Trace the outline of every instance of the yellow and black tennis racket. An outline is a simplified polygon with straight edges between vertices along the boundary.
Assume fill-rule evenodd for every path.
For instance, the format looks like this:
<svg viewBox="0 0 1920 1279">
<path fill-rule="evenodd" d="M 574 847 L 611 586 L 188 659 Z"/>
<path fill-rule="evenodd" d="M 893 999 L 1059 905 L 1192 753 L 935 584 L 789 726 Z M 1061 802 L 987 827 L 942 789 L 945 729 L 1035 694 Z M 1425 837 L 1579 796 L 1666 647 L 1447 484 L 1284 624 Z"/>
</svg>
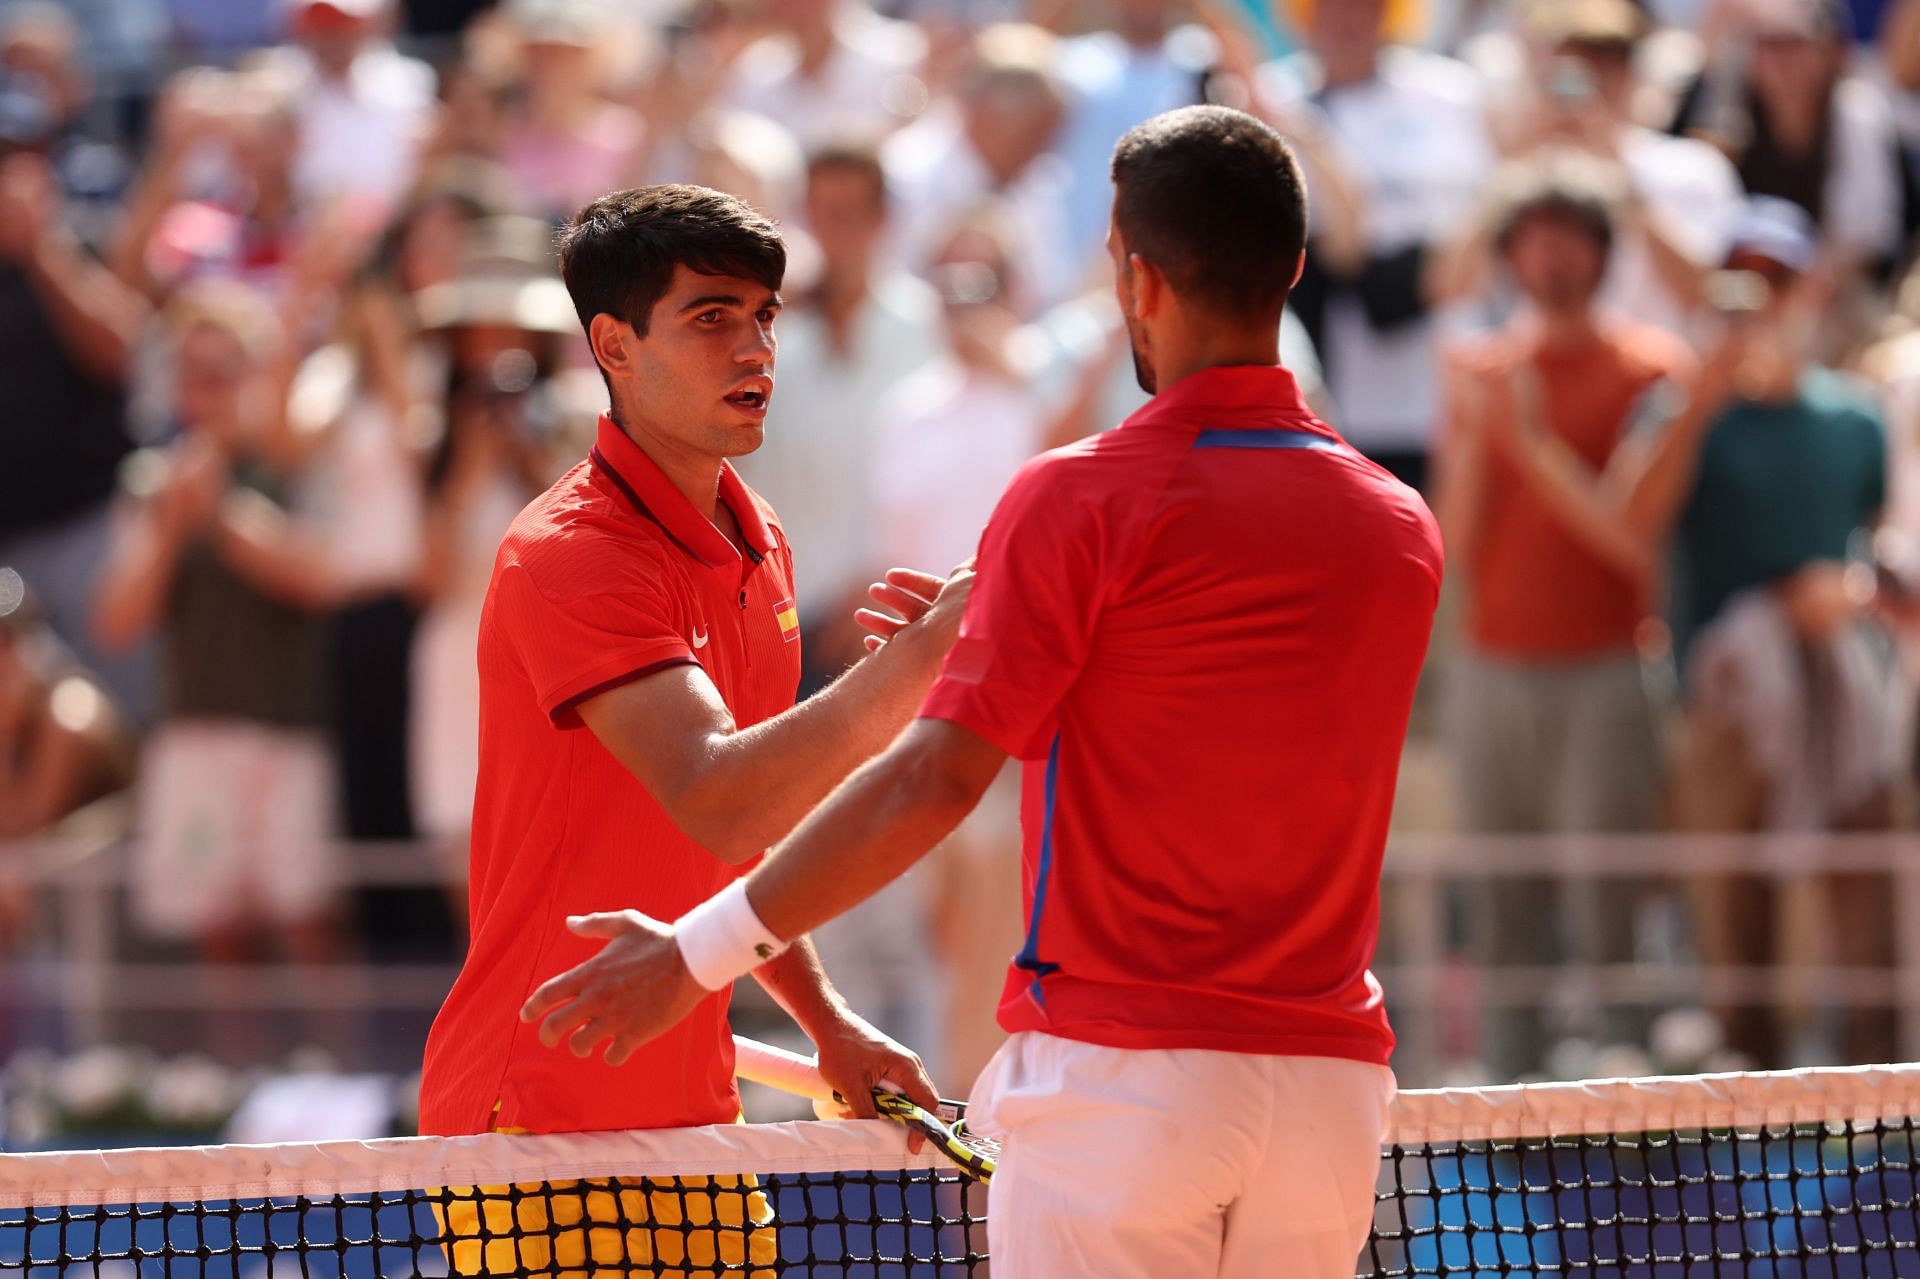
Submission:
<svg viewBox="0 0 1920 1279">
<path fill-rule="evenodd" d="M 966 1128 L 964 1103 L 942 1100 L 938 1113 L 930 1112 L 899 1093 L 877 1088 L 873 1094 L 878 1113 L 923 1137 L 973 1180 L 990 1182 L 996 1167 L 1000 1144 Z M 815 1101 L 845 1104 L 843 1099 L 821 1077 L 815 1059 L 735 1035 L 736 1076 Z"/>
</svg>

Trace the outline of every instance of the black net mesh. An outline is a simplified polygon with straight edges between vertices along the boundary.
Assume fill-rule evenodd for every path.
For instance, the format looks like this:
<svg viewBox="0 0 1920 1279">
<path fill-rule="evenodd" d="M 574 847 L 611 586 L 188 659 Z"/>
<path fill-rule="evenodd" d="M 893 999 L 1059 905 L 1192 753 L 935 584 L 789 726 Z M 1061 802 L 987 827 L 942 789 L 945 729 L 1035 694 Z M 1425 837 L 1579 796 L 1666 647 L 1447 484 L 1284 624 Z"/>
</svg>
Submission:
<svg viewBox="0 0 1920 1279">
<path fill-rule="evenodd" d="M 255 1198 L 164 1196 L 177 1201 L 0 1209 L 0 1275 L 268 1279 L 468 1274 L 504 1277 L 794 1275 L 829 1277 L 986 1276 L 986 1190 L 947 1167 L 794 1172 L 778 1174 L 607 1178 Z M 1645 1131 L 1649 1117 L 1623 1118 L 1613 1133 L 1514 1139 L 1417 1131 L 1383 1151 L 1374 1233 L 1358 1261 L 1359 1276 L 1569 1276 L 1634 1279 L 1920 1279 L 1920 1197 L 1916 1184 L 1914 1119 L 1808 1121 L 1795 1112 L 1789 1122 Z M 276 1147 L 213 1151 L 247 1177 L 274 1179 Z M 100 1167 L 122 1176 L 125 1151 L 95 1156 Z M 1284 1258 L 1274 1258 L 1273 1276 L 1290 1275 Z"/>
<path fill-rule="evenodd" d="M 49 1279 L 86 1275 L 130 1279 L 134 1276 L 345 1279 L 451 1274 L 523 1279 L 541 1276 L 818 1276 L 822 1279 L 984 1275 L 985 1190 L 955 1174 L 918 1169 L 746 1177 L 624 1178 L 299 1197 L 0 1210 L 0 1274 Z"/>
<path fill-rule="evenodd" d="M 1916 1200 L 1915 1125 L 1911 1119 L 1440 1143 L 1390 1147 L 1384 1154 L 1374 1233 L 1360 1263 L 1363 1276 L 1589 1276 L 1606 1279 L 1920 1279 L 1920 1204 Z"/>
</svg>

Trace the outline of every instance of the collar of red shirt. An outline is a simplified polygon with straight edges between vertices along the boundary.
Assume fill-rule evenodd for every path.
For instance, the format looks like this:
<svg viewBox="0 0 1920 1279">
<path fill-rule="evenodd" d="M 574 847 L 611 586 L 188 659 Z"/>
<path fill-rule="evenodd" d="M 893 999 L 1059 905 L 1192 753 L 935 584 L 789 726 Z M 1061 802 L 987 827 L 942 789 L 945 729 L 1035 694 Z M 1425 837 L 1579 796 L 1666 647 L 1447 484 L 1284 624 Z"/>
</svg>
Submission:
<svg viewBox="0 0 1920 1279">
<path fill-rule="evenodd" d="M 1293 374 L 1281 366 L 1235 365 L 1210 367 L 1191 374 L 1161 392 L 1124 421 L 1122 427 L 1162 425 L 1180 427 L 1203 425 L 1210 429 L 1263 429 L 1278 423 L 1338 440 L 1336 432 L 1316 419 L 1306 403 Z"/>
<path fill-rule="evenodd" d="M 678 490 L 647 453 L 604 413 L 599 420 L 597 439 L 590 462 L 642 516 L 655 522 L 679 545 L 711 568 L 739 562 L 741 556 L 730 540 Z M 732 513 L 756 562 L 775 550 L 776 540 L 754 497 L 732 466 L 722 461 L 718 496 Z"/>
</svg>

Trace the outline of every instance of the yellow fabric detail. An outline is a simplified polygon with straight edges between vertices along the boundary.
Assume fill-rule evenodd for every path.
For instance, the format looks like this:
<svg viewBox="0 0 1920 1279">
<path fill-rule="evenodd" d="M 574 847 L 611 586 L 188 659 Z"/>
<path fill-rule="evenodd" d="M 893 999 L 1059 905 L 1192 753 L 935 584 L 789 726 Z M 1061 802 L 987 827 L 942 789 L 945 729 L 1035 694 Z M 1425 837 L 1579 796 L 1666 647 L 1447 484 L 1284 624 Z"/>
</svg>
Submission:
<svg viewBox="0 0 1920 1279">
<path fill-rule="evenodd" d="M 633 1273 L 667 1279 L 717 1279 L 719 1267 L 752 1266 L 748 1279 L 773 1279 L 778 1248 L 771 1205 L 754 1177 L 727 1175 L 648 1179 L 598 1179 L 474 1187 L 448 1187 L 434 1209 L 453 1274 L 464 1276 L 526 1276 L 531 1279 L 624 1279 Z M 499 1132 L 518 1133 L 525 1129 L 499 1128 Z"/>
</svg>

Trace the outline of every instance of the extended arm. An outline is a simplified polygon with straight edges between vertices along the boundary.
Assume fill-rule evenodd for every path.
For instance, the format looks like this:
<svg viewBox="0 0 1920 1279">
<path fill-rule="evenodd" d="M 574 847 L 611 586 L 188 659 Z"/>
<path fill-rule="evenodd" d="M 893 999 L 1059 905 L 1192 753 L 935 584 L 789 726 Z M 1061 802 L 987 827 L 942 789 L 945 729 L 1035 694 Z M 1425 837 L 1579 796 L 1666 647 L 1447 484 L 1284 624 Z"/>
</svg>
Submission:
<svg viewBox="0 0 1920 1279">
<path fill-rule="evenodd" d="M 272 501 L 257 493 L 238 491 L 229 495 L 215 521 L 214 544 L 221 560 L 261 592 L 295 608 L 320 612 L 341 603 L 347 594 L 327 548 L 316 533 L 292 518 Z"/>
<path fill-rule="evenodd" d="M 149 314 L 147 304 L 93 259 L 58 221 L 58 182 L 46 159 L 24 151 L 0 161 L 0 258 L 13 262 L 29 283 L 72 361 L 96 380 L 116 385 L 126 381 L 132 353 Z"/>
<path fill-rule="evenodd" d="M 1513 395 L 1502 412 L 1510 415 L 1505 422 L 1487 429 L 1497 431 L 1522 476 L 1561 527 L 1596 556 L 1635 581 L 1647 581 L 1653 569 L 1653 539 L 1620 518 L 1621 460 L 1618 450 L 1606 470 L 1598 472 L 1548 427 L 1539 386 L 1526 365 L 1515 370 Z"/>
<path fill-rule="evenodd" d="M 944 720 L 920 719 L 881 756 L 864 767 L 792 833 L 748 879 L 748 898 L 769 929 L 782 938 L 798 937 L 867 899 L 911 866 L 949 834 L 975 806 L 1007 759 L 1002 750 L 972 732 Z"/>
<path fill-rule="evenodd" d="M 878 758 L 863 768 L 747 878 L 747 899 L 766 928 L 781 938 L 794 938 L 870 896 L 948 835 L 984 792 L 1006 758 L 999 748 L 965 729 L 943 721 L 921 720 Z M 550 1047 L 568 1039 L 574 1052 L 585 1056 L 610 1039 L 606 1060 L 617 1066 L 646 1042 L 680 1020 L 706 993 L 689 972 L 670 927 L 631 910 L 570 921 L 576 932 L 609 940 L 593 958 L 542 985 L 525 1004 L 522 1019 L 541 1022 L 540 1035 Z"/>
<path fill-rule="evenodd" d="M 1488 445 L 1484 424 L 1487 409 L 1481 404 L 1483 379 L 1466 365 L 1463 357 L 1449 362 L 1445 382 L 1445 424 L 1436 450 L 1434 511 L 1451 564 L 1470 565 L 1474 560 L 1484 518 Z"/>
<path fill-rule="evenodd" d="M 123 497 L 114 513 L 112 543 L 96 584 L 90 623 L 97 643 L 107 651 L 123 651 L 137 644 L 158 624 L 170 595 L 182 554 L 211 518 L 227 484 L 227 462 L 218 448 L 192 435 L 170 451 L 165 460 L 146 456 L 157 476 L 152 482 L 133 485 L 143 491 Z M 130 475 L 143 472 L 139 459 L 130 464 Z"/>
<path fill-rule="evenodd" d="M 740 729 L 712 681 L 698 665 L 678 665 L 629 682 L 579 703 L 580 718 L 623 765 L 639 779 L 685 833 L 725 861 L 740 863 L 758 855 L 784 836 L 856 767 L 883 749 L 907 724 L 928 691 L 957 627 L 972 574 L 962 572 L 944 584 L 929 575 L 896 570 L 875 596 L 906 622 L 883 648 L 819 694 L 778 717 Z"/>
<path fill-rule="evenodd" d="M 1682 410 L 1653 439 L 1630 439 L 1615 456 L 1617 506 L 1626 528 L 1650 546 L 1665 538 L 1693 491 L 1706 436 L 1732 399 L 1733 368 L 1740 348 L 1731 340 L 1707 360 L 1690 389 Z"/>
</svg>

